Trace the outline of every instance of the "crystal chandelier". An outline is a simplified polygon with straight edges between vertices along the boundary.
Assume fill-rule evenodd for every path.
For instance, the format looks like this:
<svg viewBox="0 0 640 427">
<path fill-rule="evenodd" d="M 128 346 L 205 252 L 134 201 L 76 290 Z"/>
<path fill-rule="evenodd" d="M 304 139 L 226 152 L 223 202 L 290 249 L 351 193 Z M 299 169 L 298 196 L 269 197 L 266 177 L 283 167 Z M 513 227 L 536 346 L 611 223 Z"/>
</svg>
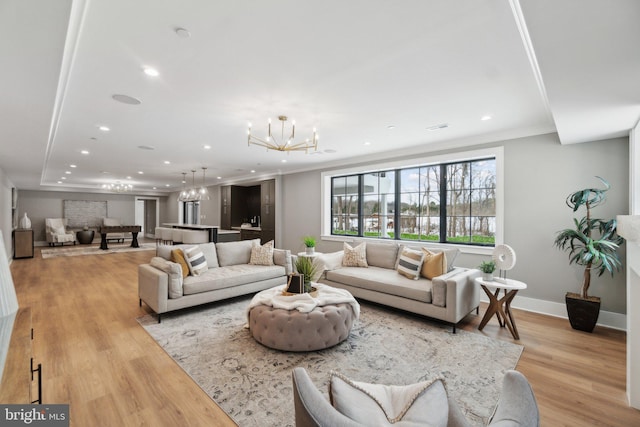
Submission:
<svg viewBox="0 0 640 427">
<path fill-rule="evenodd" d="M 292 121 L 291 133 L 285 136 L 285 123 L 288 119 L 287 116 L 282 115 L 277 118 L 281 121 L 281 133 L 280 138 L 272 135 L 271 128 L 271 119 L 269 119 L 268 128 L 268 134 L 264 139 L 252 135 L 251 130 L 251 122 L 248 126 L 248 146 L 252 144 L 267 148 L 267 150 L 272 150 L 285 152 L 296 151 L 305 151 L 307 154 L 310 149 L 317 150 L 318 136 L 314 127 L 313 131 L 313 135 L 311 139 L 307 139 L 301 142 L 294 142 L 295 134 L 295 121 Z"/>
<path fill-rule="evenodd" d="M 123 184 L 118 181 L 118 182 L 110 184 L 104 184 L 102 185 L 102 189 L 118 193 L 126 192 L 132 190 L 133 186 L 130 184 Z"/>
</svg>

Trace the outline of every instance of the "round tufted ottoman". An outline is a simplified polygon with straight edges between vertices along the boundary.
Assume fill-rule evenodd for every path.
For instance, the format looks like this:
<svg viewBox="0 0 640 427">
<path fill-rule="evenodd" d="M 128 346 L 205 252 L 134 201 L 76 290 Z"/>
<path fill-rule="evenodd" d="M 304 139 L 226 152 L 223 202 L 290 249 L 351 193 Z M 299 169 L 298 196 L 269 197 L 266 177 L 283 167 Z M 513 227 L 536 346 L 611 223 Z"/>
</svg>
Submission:
<svg viewBox="0 0 640 427">
<path fill-rule="evenodd" d="M 348 337 L 353 324 L 356 317 L 350 304 L 344 303 L 331 305 L 319 306 L 307 313 L 303 313 L 297 310 L 291 310 L 276 308 L 266 305 L 257 305 L 249 310 L 249 325 L 251 333 L 256 340 L 267 347 L 288 351 L 311 351 L 328 348 L 342 342 Z"/>
</svg>

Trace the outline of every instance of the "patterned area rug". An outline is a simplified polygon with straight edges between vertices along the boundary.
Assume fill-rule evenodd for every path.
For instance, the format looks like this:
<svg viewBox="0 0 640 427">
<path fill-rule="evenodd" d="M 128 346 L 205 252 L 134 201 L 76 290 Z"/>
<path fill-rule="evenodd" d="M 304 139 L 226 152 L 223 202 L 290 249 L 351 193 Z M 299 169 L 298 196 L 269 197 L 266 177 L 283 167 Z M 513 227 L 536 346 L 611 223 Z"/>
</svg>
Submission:
<svg viewBox="0 0 640 427">
<path fill-rule="evenodd" d="M 151 250 L 155 250 L 156 246 L 155 243 L 141 243 L 139 248 L 132 248 L 129 241 L 122 244 L 108 243 L 108 250 L 101 250 L 99 246 L 65 246 L 52 248 L 42 249 L 41 254 L 43 259 L 59 257 L 90 255 L 100 255 L 114 253 L 129 252 Z"/>
<path fill-rule="evenodd" d="M 246 310 L 251 298 L 243 297 L 226 302 L 217 303 L 164 315 L 159 325 L 155 316 L 143 316 L 137 320 L 158 343 L 239 426 L 295 426 L 291 372 L 295 366 L 305 367 L 318 388 L 327 396 L 329 373 L 335 370 L 357 381 L 392 384 L 409 384 L 429 379 L 444 378 L 449 392 L 457 401 L 470 422 L 478 426 L 486 424 L 498 400 L 503 376 L 506 370 L 514 368 L 524 348 L 520 345 L 491 339 L 479 334 L 462 331 L 452 334 L 451 327 L 367 303 L 361 305 L 361 316 L 354 326 L 348 339 L 334 347 L 324 350 L 305 353 L 292 353 L 270 349 L 256 342 L 246 327 Z"/>
</svg>

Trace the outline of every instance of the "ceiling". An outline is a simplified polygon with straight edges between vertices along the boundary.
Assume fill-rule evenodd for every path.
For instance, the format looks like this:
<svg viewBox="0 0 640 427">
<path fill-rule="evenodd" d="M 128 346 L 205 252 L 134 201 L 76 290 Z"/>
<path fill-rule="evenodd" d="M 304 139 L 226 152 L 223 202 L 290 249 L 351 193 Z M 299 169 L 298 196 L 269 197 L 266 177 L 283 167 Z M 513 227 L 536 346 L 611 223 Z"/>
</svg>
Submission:
<svg viewBox="0 0 640 427">
<path fill-rule="evenodd" d="M 208 185 L 349 163 L 359 159 L 381 159 L 417 152 L 557 132 L 562 143 L 575 143 L 626 136 L 640 117 L 640 3 L 636 0 L 406 0 L 400 3 L 382 0 L 318 1 L 270 0 L 219 1 L 205 0 L 0 0 L 0 94 L 0 167 L 18 189 L 101 192 L 102 183 L 132 183 L 136 194 L 160 194 L 180 189 L 183 173 L 200 185 L 204 166 Z M 320 142 L 315 154 L 275 152 L 247 144 L 247 122 L 252 122 L 254 135 L 266 135 L 268 118 L 275 124 L 280 114 L 296 121 L 296 137 L 310 137 L 315 126 Z M 113 100 L 113 94 L 131 96 L 142 102 L 137 106 Z M 144 66 L 158 69 L 156 78 L 144 74 Z"/>
</svg>

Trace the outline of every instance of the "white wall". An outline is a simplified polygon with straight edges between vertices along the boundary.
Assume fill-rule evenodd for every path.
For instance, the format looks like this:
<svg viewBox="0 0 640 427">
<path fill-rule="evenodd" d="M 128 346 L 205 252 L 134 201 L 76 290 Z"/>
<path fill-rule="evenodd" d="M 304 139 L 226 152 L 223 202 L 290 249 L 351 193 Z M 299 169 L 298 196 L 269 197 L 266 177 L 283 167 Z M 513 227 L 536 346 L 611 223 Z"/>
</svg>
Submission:
<svg viewBox="0 0 640 427">
<path fill-rule="evenodd" d="M 505 210 L 504 241 L 513 247 L 517 254 L 518 263 L 508 276 L 527 282 L 530 287 L 518 295 L 564 305 L 564 296 L 567 291 L 578 291 L 581 285 L 582 269 L 568 265 L 568 256 L 553 247 L 556 231 L 572 226 L 573 211 L 564 204 L 568 194 L 582 188 L 599 185 L 594 175 L 605 177 L 612 185 L 606 205 L 596 208 L 595 215 L 610 218 L 628 211 L 629 177 L 628 168 L 628 138 L 623 138 L 573 145 L 560 145 L 556 133 L 482 145 L 474 148 L 493 146 L 504 146 L 505 179 Z M 297 252 L 303 249 L 301 238 L 306 235 L 320 236 L 321 206 L 320 196 L 321 174 L 320 170 L 283 176 L 283 201 L 281 210 L 284 224 L 283 238 L 278 246 Z M 593 278 L 590 293 L 602 297 L 602 310 L 626 314 L 625 271 L 621 272 L 612 278 L 607 275 Z M 467 267 L 475 267 L 487 256 L 462 254 L 455 264 Z M 342 242 L 320 240 L 317 250 L 323 252 L 341 250 Z"/>
<path fill-rule="evenodd" d="M 9 180 L 4 171 L 0 168 L 0 230 L 2 230 L 3 240 L 0 244 L 4 244 L 7 257 L 10 259 L 13 253 L 11 239 L 12 241 L 12 191 L 13 183 Z"/>
</svg>

